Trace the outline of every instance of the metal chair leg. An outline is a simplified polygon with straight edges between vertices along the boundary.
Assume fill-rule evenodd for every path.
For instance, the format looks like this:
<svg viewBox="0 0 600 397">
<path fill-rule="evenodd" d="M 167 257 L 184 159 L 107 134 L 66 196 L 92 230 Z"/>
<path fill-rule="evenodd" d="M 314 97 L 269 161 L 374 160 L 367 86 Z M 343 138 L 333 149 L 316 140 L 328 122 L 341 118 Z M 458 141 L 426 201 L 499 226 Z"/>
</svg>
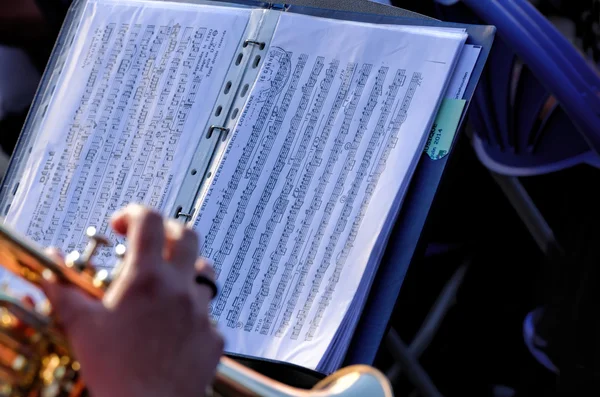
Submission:
<svg viewBox="0 0 600 397">
<path fill-rule="evenodd" d="M 499 186 L 525 225 L 539 247 L 543 253 L 549 257 L 563 253 L 563 249 L 558 242 L 551 228 L 517 177 L 507 176 L 495 173 L 490 171 L 493 178 Z"/>
</svg>

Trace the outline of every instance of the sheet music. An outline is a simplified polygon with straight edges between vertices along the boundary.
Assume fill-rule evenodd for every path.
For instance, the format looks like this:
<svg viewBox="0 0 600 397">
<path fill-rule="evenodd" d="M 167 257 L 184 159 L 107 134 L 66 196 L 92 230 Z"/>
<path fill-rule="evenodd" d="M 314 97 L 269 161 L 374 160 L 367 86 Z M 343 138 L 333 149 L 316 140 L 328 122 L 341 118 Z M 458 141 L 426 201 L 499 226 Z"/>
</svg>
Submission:
<svg viewBox="0 0 600 397">
<path fill-rule="evenodd" d="M 103 234 L 116 241 L 108 225 L 110 215 L 130 202 L 137 202 L 161 209 L 169 209 L 189 163 L 220 89 L 229 64 L 249 20 L 250 10 L 182 3 L 96 0 L 87 3 L 59 83 L 47 108 L 39 136 L 32 149 L 29 165 L 5 220 L 41 245 L 58 247 L 67 252 L 82 248 L 85 242 L 83 235 L 88 226 L 93 225 Z M 105 248 L 94 261 L 99 266 L 111 266 L 114 259 L 111 250 Z"/>
<path fill-rule="evenodd" d="M 202 201 L 194 226 L 203 236 L 202 254 L 214 261 L 220 293 L 211 306 L 211 313 L 225 336 L 227 351 L 285 361 L 312 368 L 316 367 L 342 320 L 356 290 L 397 192 L 405 190 L 426 138 L 435 110 L 466 37 L 465 33 L 413 27 L 370 27 L 359 23 L 336 21 L 283 13 L 256 83 L 250 93 L 232 137 Z"/>
</svg>

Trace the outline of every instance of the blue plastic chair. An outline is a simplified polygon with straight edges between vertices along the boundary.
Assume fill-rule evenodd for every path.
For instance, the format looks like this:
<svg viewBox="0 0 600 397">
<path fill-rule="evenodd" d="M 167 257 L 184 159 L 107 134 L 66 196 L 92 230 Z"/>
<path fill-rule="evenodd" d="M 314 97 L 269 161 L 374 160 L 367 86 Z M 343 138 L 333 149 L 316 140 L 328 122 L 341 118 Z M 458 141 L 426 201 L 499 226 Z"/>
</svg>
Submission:
<svg viewBox="0 0 600 397">
<path fill-rule="evenodd" d="M 461 0 L 463 4 L 483 22 L 497 27 L 496 39 L 487 64 L 487 69 L 479 84 L 469 118 L 474 149 L 482 163 L 489 169 L 542 250 L 551 256 L 552 250 L 560 250 L 560 245 L 555 239 L 551 229 L 517 177 L 544 174 L 585 163 L 600 168 L 600 75 L 593 65 L 542 15 L 527 0 Z M 526 316 L 523 329 L 525 342 L 531 353 L 541 364 L 556 374 L 559 370 L 533 342 L 538 339 L 536 324 L 541 308 Z M 446 3 L 452 0 L 437 0 Z"/>
<path fill-rule="evenodd" d="M 563 169 L 579 164 L 586 163 L 600 168 L 600 157 L 596 154 L 557 100 L 540 82 L 529 67 L 522 62 L 505 42 L 498 40 L 490 57 L 486 75 L 481 81 L 475 96 L 477 100 L 472 108 L 470 121 L 474 131 L 473 145 L 479 159 L 488 168 L 500 174 L 515 176 L 526 176 L 543 174 Z"/>
<path fill-rule="evenodd" d="M 474 134 L 473 143 L 476 153 L 484 165 L 498 174 L 514 176 L 538 175 L 585 163 L 600 167 L 600 75 L 554 26 L 529 3 L 523 0 L 462 0 L 483 22 L 497 26 L 498 31 L 485 76 L 480 81 L 470 119 Z"/>
<path fill-rule="evenodd" d="M 471 111 L 471 125 L 473 129 L 473 144 L 478 157 L 486 167 L 499 174 L 514 176 L 538 175 L 585 163 L 600 167 L 600 76 L 594 68 L 549 21 L 529 3 L 523 0 L 462 0 L 463 4 L 486 23 L 494 25 L 499 29 L 488 64 L 486 73 L 481 79 Z"/>
</svg>

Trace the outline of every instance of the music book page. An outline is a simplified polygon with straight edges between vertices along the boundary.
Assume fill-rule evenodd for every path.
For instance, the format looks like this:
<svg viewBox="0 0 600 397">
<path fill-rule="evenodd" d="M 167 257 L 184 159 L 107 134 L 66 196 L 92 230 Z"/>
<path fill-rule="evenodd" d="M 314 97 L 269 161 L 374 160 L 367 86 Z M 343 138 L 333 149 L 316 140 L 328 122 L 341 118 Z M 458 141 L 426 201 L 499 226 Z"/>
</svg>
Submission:
<svg viewBox="0 0 600 397">
<path fill-rule="evenodd" d="M 226 351 L 289 362 L 315 369 L 346 314 L 366 267 L 374 264 L 371 255 L 395 199 L 405 191 L 428 134 L 434 114 L 466 37 L 465 32 L 413 27 L 383 27 L 282 13 L 257 81 L 250 92 L 230 141 L 201 200 L 194 226 L 203 236 L 202 253 L 213 261 L 221 294 L 211 304 L 211 314 L 226 338 Z"/>
<path fill-rule="evenodd" d="M 109 216 L 130 202 L 142 203 L 158 209 L 172 208 L 174 196 L 201 136 L 234 53 L 249 20 L 251 10 L 183 3 L 97 0 L 86 3 L 76 36 L 40 128 L 41 132 L 32 148 L 28 166 L 6 218 L 7 222 L 42 246 L 55 246 L 67 252 L 82 249 L 85 242 L 84 232 L 88 226 L 95 226 L 99 232 L 116 241 L 108 224 Z M 105 249 L 94 259 L 97 266 L 111 266 L 114 262 L 112 249 Z"/>
</svg>

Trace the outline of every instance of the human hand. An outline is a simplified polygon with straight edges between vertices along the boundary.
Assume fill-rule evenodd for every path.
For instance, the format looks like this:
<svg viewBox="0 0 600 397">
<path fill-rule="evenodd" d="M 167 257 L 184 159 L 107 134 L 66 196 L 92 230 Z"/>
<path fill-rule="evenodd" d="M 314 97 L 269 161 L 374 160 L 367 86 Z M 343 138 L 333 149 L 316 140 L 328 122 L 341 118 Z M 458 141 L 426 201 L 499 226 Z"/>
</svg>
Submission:
<svg viewBox="0 0 600 397">
<path fill-rule="evenodd" d="M 200 396 L 211 383 L 223 348 L 223 340 L 210 323 L 207 309 L 213 292 L 208 287 L 194 283 L 196 273 L 215 278 L 212 270 L 205 260 L 198 259 L 199 246 L 197 234 L 173 220 L 164 221 L 158 214 L 138 205 L 132 205 L 113 216 L 112 227 L 117 233 L 127 236 L 128 250 L 120 274 L 109 288 L 102 302 L 92 299 L 79 290 L 53 282 L 46 282 L 43 286 L 77 359 L 81 365 L 82 377 L 93 397 L 170 397 Z"/>
</svg>

